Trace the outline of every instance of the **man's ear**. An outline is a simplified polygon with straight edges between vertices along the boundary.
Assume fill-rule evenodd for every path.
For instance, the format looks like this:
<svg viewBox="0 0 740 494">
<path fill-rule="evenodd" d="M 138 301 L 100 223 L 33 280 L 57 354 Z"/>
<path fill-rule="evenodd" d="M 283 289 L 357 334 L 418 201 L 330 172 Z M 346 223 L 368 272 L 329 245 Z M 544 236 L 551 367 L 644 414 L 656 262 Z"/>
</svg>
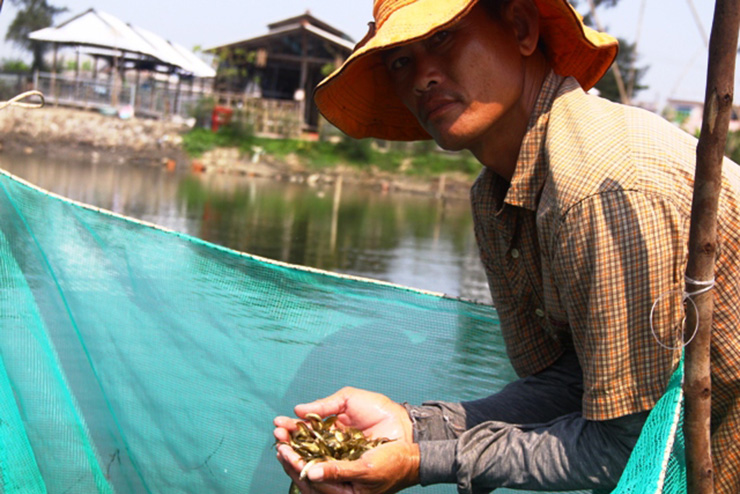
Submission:
<svg viewBox="0 0 740 494">
<path fill-rule="evenodd" d="M 511 0 L 505 5 L 504 17 L 513 28 L 519 47 L 520 53 L 524 56 L 528 56 L 533 54 L 537 48 L 539 39 L 539 12 L 533 0 Z"/>
</svg>

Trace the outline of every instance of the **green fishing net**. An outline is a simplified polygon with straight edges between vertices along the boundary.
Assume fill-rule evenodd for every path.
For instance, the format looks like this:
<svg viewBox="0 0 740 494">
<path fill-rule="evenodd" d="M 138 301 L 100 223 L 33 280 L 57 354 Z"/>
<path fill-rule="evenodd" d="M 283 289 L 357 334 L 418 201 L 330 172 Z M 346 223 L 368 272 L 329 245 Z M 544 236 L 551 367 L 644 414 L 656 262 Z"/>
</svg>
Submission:
<svg viewBox="0 0 740 494">
<path fill-rule="evenodd" d="M 272 434 L 272 417 L 292 413 L 293 405 L 332 393 L 342 384 L 377 390 L 399 401 L 419 402 L 430 397 L 443 400 L 471 399 L 496 391 L 515 376 L 506 362 L 495 311 L 490 307 L 400 287 L 270 262 L 56 197 L 3 173 L 0 177 L 0 493 L 207 493 L 285 493 L 290 483 L 275 458 Z M 663 436 L 676 428 L 662 425 L 677 414 L 669 404 L 643 454 L 651 455 L 667 442 Z M 434 486 L 409 492 L 450 492 L 453 486 Z M 656 492 L 629 488 L 620 492 Z"/>
<path fill-rule="evenodd" d="M 686 492 L 686 474 L 685 447 L 683 431 L 683 393 L 682 389 L 684 372 L 683 359 L 678 368 L 671 377 L 666 392 L 651 412 L 631 456 L 614 494 L 652 493 L 673 494 L 681 494 Z"/>
</svg>

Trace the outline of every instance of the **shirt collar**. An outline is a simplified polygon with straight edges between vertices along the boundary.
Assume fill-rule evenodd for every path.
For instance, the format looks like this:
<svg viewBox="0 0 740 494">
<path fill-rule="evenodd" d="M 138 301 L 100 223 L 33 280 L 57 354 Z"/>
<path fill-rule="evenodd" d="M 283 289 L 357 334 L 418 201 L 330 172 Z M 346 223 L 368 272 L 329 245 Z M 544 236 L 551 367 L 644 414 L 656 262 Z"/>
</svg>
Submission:
<svg viewBox="0 0 740 494">
<path fill-rule="evenodd" d="M 537 207 L 540 193 L 547 175 L 548 164 L 544 147 L 546 139 L 548 122 L 552 105 L 558 94 L 579 87 L 575 79 L 560 76 L 551 71 L 544 81 L 537 98 L 523 139 L 514 173 L 510 184 L 485 166 L 478 181 L 482 192 L 493 201 L 494 211 L 501 211 L 505 203 L 535 211 Z"/>
<path fill-rule="evenodd" d="M 523 139 L 515 169 L 504 202 L 516 206 L 536 211 L 539 196 L 547 174 L 547 160 L 544 148 L 551 107 L 565 78 L 550 71 L 544 81 L 536 101 Z"/>
</svg>

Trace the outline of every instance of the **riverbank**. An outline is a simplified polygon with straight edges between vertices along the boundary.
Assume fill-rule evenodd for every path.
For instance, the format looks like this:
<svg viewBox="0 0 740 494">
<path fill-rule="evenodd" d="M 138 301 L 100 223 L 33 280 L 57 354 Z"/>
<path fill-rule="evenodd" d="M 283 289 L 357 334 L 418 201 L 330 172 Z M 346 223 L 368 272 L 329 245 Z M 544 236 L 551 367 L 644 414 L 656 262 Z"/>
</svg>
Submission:
<svg viewBox="0 0 740 494">
<path fill-rule="evenodd" d="M 187 129 L 182 123 L 137 119 L 126 120 L 92 111 L 50 107 L 32 110 L 10 107 L 0 111 L 0 143 L 2 151 L 96 160 L 104 156 L 125 163 L 159 165 L 169 160 L 174 160 L 177 166 L 187 166 L 189 159 L 182 148 L 182 133 Z"/>
<path fill-rule="evenodd" d="M 217 147 L 206 151 L 197 157 L 191 157 L 185 150 L 183 136 L 191 130 L 183 121 L 161 121 L 135 118 L 127 119 L 104 115 L 99 112 L 53 107 L 32 110 L 10 107 L 0 112 L 0 150 L 10 153 L 23 153 L 68 159 L 91 160 L 116 160 L 122 164 L 153 166 L 164 166 L 171 170 L 186 169 L 196 173 L 221 173 L 263 177 L 278 180 L 316 184 L 332 184 L 341 178 L 344 183 L 376 188 L 381 191 L 435 195 L 451 199 L 466 200 L 472 179 L 464 173 L 449 172 L 433 176 L 411 176 L 384 170 L 376 165 L 354 166 L 339 162 L 318 169 L 297 152 L 274 153 L 265 145 Z"/>
</svg>

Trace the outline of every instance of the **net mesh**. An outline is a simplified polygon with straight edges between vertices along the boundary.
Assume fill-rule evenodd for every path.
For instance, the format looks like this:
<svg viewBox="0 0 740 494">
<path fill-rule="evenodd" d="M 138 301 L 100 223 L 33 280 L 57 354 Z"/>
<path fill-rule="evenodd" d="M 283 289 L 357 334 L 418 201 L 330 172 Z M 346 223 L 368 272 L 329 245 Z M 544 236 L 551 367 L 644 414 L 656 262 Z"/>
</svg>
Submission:
<svg viewBox="0 0 740 494">
<path fill-rule="evenodd" d="M 671 377 L 666 392 L 651 412 L 631 456 L 614 494 L 650 493 L 677 494 L 686 492 L 686 470 L 683 429 L 683 358 L 678 368 Z"/>
<path fill-rule="evenodd" d="M 445 400 L 471 399 L 499 388 L 515 376 L 510 367 L 493 363 L 505 360 L 495 311 L 489 307 L 401 287 L 270 262 L 56 197 L 4 173 L 0 174 L 0 386 L 0 493 L 286 492 L 289 482 L 275 459 L 271 421 L 275 415 L 290 414 L 294 404 L 327 395 L 345 384 L 377 390 L 398 401 L 420 402 L 429 397 Z M 666 492 L 681 492 L 683 462 L 671 460 L 648 471 L 643 468 L 674 436 L 670 458 L 680 458 L 680 399 L 680 378 L 676 378 L 652 418 L 635 452 L 650 458 L 630 462 L 621 492 L 661 492 L 641 489 L 648 474 L 658 487 L 667 472 Z M 450 492 L 450 487 L 432 486 L 422 492 Z"/>
</svg>

